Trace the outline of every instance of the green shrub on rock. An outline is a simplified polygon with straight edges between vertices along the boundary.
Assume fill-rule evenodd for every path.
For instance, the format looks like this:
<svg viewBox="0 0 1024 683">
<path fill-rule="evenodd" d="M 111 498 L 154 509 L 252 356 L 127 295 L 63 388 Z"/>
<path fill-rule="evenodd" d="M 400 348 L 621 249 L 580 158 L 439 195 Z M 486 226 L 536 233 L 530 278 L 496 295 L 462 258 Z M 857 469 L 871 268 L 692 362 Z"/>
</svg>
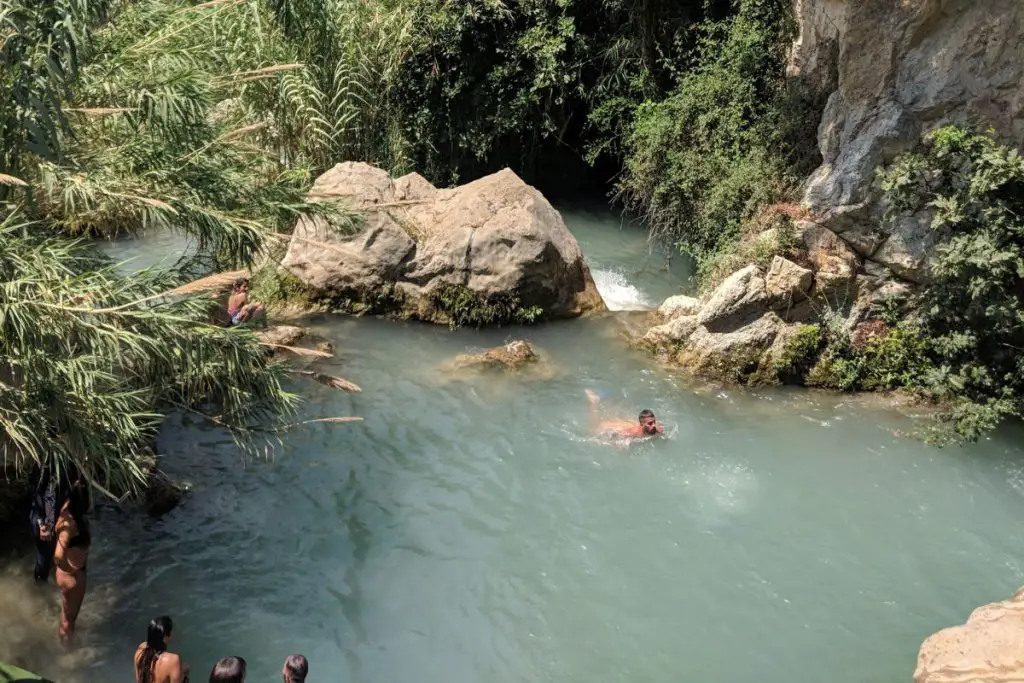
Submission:
<svg viewBox="0 0 1024 683">
<path fill-rule="evenodd" d="M 449 324 L 452 329 L 466 326 L 479 328 L 490 325 L 531 324 L 539 320 L 543 314 L 543 310 L 538 306 L 522 307 L 519 297 L 514 294 L 503 294 L 489 297 L 481 295 L 464 285 L 450 283 L 438 287 L 430 296 L 431 302 L 449 318 Z"/>
<path fill-rule="evenodd" d="M 879 184 L 888 201 L 887 221 L 919 211 L 931 211 L 931 227 L 944 235 L 937 252 L 932 283 L 914 303 L 920 331 L 932 367 L 918 364 L 913 374 L 923 373 L 920 382 L 932 395 L 955 402 L 949 416 L 958 434 L 971 440 L 1009 415 L 1020 416 L 1024 410 L 1024 201 L 1024 159 L 1016 149 L 999 144 L 991 135 L 977 133 L 950 125 L 928 135 L 920 151 L 904 155 L 879 173 Z M 908 376 L 896 374 L 895 381 L 905 381 Z M 914 365 L 914 356 L 901 360 Z"/>
<path fill-rule="evenodd" d="M 820 325 L 801 325 L 793 336 L 787 342 L 782 353 L 773 362 L 773 368 L 781 380 L 792 378 L 802 378 L 814 365 L 819 355 L 823 340 Z"/>
</svg>

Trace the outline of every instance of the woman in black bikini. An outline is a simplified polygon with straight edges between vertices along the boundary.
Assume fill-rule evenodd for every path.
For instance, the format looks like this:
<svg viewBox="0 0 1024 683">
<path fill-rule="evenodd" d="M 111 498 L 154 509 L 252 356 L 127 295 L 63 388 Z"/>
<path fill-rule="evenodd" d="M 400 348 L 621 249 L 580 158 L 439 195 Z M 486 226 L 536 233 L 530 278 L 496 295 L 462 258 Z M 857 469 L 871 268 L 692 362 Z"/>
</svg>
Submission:
<svg viewBox="0 0 1024 683">
<path fill-rule="evenodd" d="M 55 527 L 56 543 L 54 558 L 56 567 L 56 582 L 61 592 L 62 598 L 59 632 L 62 640 L 67 641 L 73 636 L 75 625 L 86 591 L 86 567 L 91 539 L 86 514 L 89 503 L 87 490 L 83 482 L 79 481 L 73 486 L 67 500 L 61 508 Z"/>
<path fill-rule="evenodd" d="M 179 655 L 167 651 L 173 628 L 173 622 L 169 616 L 160 616 L 151 621 L 148 628 L 146 641 L 139 645 L 134 655 L 135 675 L 136 683 L 188 683 L 189 666 L 183 666 Z"/>
</svg>

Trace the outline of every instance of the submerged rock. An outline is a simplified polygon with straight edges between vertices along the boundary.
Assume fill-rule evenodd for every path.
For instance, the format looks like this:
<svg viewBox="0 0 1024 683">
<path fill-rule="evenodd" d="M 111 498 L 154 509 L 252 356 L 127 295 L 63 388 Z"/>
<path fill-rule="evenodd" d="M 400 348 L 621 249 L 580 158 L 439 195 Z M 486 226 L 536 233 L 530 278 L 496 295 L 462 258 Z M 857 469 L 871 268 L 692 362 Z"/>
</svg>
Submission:
<svg viewBox="0 0 1024 683">
<path fill-rule="evenodd" d="M 179 505 L 189 489 L 187 484 L 176 481 L 158 469 L 154 469 L 149 475 L 147 486 L 143 500 L 143 506 L 147 514 L 153 517 L 161 516 L 169 512 Z"/>
<path fill-rule="evenodd" d="M 274 325 L 258 333 L 261 342 L 269 345 L 292 346 L 301 340 L 306 336 L 306 330 L 301 327 L 292 325 Z"/>
<path fill-rule="evenodd" d="M 473 367 L 495 369 L 517 369 L 524 365 L 538 362 L 539 358 L 535 350 L 527 341 L 515 340 L 504 345 L 492 348 L 480 353 L 472 354 L 464 354 L 457 356 L 454 362 L 456 367 Z"/>
<path fill-rule="evenodd" d="M 441 367 L 442 373 L 449 378 L 465 377 L 481 372 L 494 372 L 513 373 L 536 379 L 550 379 L 557 374 L 547 357 L 532 346 L 529 342 L 522 340 L 514 340 L 505 344 L 476 353 L 460 354 L 455 359 Z"/>
<path fill-rule="evenodd" d="M 416 173 L 392 180 L 385 171 L 364 163 L 344 162 L 319 177 L 310 194 L 312 198 L 345 197 L 366 216 L 365 225 L 354 234 L 343 234 L 320 218 L 303 219 L 297 224 L 282 267 L 308 289 L 312 297 L 354 312 L 386 313 L 438 323 L 481 325 L 526 322 L 539 318 L 566 318 L 605 308 L 577 243 L 556 211 L 539 192 L 507 169 L 453 189 L 437 189 Z"/>
<path fill-rule="evenodd" d="M 1008 683 L 1024 681 L 1024 589 L 1020 589 L 1010 600 L 989 604 L 974 610 L 965 624 L 944 629 L 927 638 L 920 648 L 914 678 L 915 683 Z"/>
<path fill-rule="evenodd" d="M 146 473 L 146 484 L 140 501 L 147 514 L 153 517 L 161 516 L 169 512 L 179 505 L 185 496 L 189 488 L 187 484 L 175 480 L 159 469 L 157 458 L 153 455 L 145 455 L 140 457 L 138 463 L 141 470 Z"/>
</svg>

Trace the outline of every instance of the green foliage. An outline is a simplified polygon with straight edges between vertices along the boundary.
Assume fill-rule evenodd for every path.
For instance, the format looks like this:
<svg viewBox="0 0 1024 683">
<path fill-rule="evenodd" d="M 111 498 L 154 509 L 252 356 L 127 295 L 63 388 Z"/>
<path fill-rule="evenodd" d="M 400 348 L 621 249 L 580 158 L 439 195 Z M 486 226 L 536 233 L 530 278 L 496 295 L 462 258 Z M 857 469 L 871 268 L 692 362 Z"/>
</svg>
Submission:
<svg viewBox="0 0 1024 683">
<path fill-rule="evenodd" d="M 783 213 L 778 213 L 762 224 L 754 220 L 755 233 L 723 244 L 698 263 L 697 278 L 701 291 L 711 291 L 729 275 L 750 264 L 755 264 L 767 270 L 775 256 L 791 257 L 798 246 L 794 223 L 791 217 Z"/>
<path fill-rule="evenodd" d="M 844 391 L 857 390 L 890 390 L 900 388 L 923 389 L 924 379 L 933 368 L 928 352 L 928 342 L 921 329 L 912 323 L 902 323 L 890 328 L 884 328 L 860 346 L 852 344 L 849 335 L 834 323 L 830 325 L 827 320 L 825 337 L 828 343 L 827 350 L 808 375 L 807 383 L 813 386 L 820 386 Z"/>
<path fill-rule="evenodd" d="M 796 332 L 787 342 L 782 353 L 773 360 L 773 369 L 779 377 L 785 380 L 789 380 L 802 378 L 813 366 L 819 355 L 823 340 L 820 325 L 801 325 Z"/>
<path fill-rule="evenodd" d="M 932 227 L 942 235 L 933 275 L 935 280 L 914 303 L 933 367 L 920 382 L 935 396 L 958 402 L 950 416 L 960 434 L 971 439 L 1007 415 L 1020 415 L 1024 406 L 1024 175 L 1024 160 L 1016 149 L 999 145 L 991 136 L 952 126 L 937 130 L 927 137 L 920 151 L 900 157 L 890 167 L 879 172 L 879 185 L 889 199 L 886 220 L 893 221 L 908 213 L 926 210 L 932 213 Z"/>
<path fill-rule="evenodd" d="M 415 21 L 422 13 L 421 2 L 410 0 L 260 0 L 269 7 L 272 22 L 284 40 L 274 44 L 283 52 L 294 56 L 286 60 L 305 63 L 306 68 L 285 75 L 268 94 L 267 103 L 290 114 L 280 145 L 283 154 L 307 158 L 321 171 L 342 160 L 361 160 L 374 163 L 397 175 L 412 170 L 396 91 L 405 70 L 404 62 L 417 41 Z"/>
<path fill-rule="evenodd" d="M 463 285 L 447 283 L 437 287 L 431 294 L 431 301 L 436 308 L 447 316 L 452 329 L 468 326 L 477 328 L 491 325 L 532 324 L 542 319 L 543 310 L 536 306 L 522 307 L 518 296 L 511 294 L 504 294 L 486 297 Z"/>
<path fill-rule="evenodd" d="M 68 132 L 68 121 L 64 106 L 68 90 L 74 81 L 84 55 L 91 49 L 91 27 L 104 18 L 113 3 L 103 0 L 57 0 L 9 1 L 0 4 L 0 25 L 3 29 L 0 47 L 0 173 L 10 174 L 20 168 L 26 156 L 31 155 L 54 161 L 61 160 L 61 137 Z M 11 181 L 0 182 L 0 199 L 6 187 Z"/>
<path fill-rule="evenodd" d="M 96 485 L 117 494 L 138 489 L 144 478 L 139 458 L 148 454 L 165 411 L 186 410 L 208 416 L 244 443 L 255 427 L 273 430 L 294 406 L 296 398 L 281 387 L 285 366 L 272 362 L 247 329 L 217 327 L 208 322 L 208 298 L 162 296 L 184 280 L 174 271 L 141 271 L 128 278 L 119 275 L 112 264 L 87 243 L 47 236 L 44 225 L 20 223 L 10 215 L 0 226 L 0 420 L 8 463 L 20 467 L 32 461 L 53 463 L 65 471 L 73 464 Z"/>
<path fill-rule="evenodd" d="M 302 196 L 311 176 L 299 166 L 284 167 L 273 151 L 288 140 L 282 133 L 296 114 L 285 107 L 265 107 L 270 86 L 297 68 L 274 60 L 286 53 L 257 1 L 200 4 L 170 0 L 87 2 L 72 0 L 11 0 L 1 5 L 0 80 L 0 181 L 6 201 L 0 208 L 0 412 L 7 464 L 51 463 L 63 470 L 74 464 L 97 485 L 117 496 L 142 484 L 139 457 L 149 453 L 157 427 L 167 412 L 181 410 L 201 414 L 251 447 L 252 437 L 282 428 L 296 398 L 281 387 L 284 368 L 271 362 L 251 332 L 209 324 L 209 298 L 172 297 L 168 292 L 198 273 L 225 266 L 248 265 L 265 247 L 266 236 L 286 229 L 301 215 L 334 215 L 329 204 L 309 205 Z M 125 275 L 75 235 L 107 236 L 153 229 L 179 230 L 191 236 L 195 248 L 173 269 Z"/>
<path fill-rule="evenodd" d="M 786 51 L 792 35 L 791 3 L 786 0 L 742 0 L 734 17 L 704 26 L 694 69 L 682 76 L 678 88 L 662 101 L 645 103 L 638 111 L 627 143 L 628 153 L 618 191 L 627 204 L 647 218 L 653 233 L 679 241 L 683 249 L 700 259 L 708 256 L 737 237 L 743 224 L 754 217 L 759 209 L 780 199 L 794 181 L 786 151 L 786 127 L 781 116 L 787 96 L 783 86 Z"/>
</svg>

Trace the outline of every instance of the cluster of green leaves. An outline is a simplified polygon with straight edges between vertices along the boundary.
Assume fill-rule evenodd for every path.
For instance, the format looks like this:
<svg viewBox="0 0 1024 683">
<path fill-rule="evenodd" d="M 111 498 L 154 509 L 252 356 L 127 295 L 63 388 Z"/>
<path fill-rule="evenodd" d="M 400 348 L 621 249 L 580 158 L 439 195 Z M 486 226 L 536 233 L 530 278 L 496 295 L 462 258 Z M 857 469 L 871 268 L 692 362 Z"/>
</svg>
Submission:
<svg viewBox="0 0 1024 683">
<path fill-rule="evenodd" d="M 772 369 L 780 380 L 788 382 L 799 381 L 809 372 L 817 360 L 823 342 L 820 324 L 813 324 L 800 326 L 786 344 L 781 354 L 773 360 Z"/>
<path fill-rule="evenodd" d="M 303 73 L 262 2 L 250 0 L 195 3 L 176 0 L 10 0 L 0 5 L 0 144 L 0 414 L 4 464 L 20 467 L 34 461 L 78 470 L 115 496 L 138 489 L 143 481 L 139 457 L 150 452 L 161 417 L 172 409 L 198 412 L 231 432 L 243 446 L 256 447 L 252 436 L 282 429 L 296 399 L 281 386 L 284 367 L 273 362 L 250 332 L 211 325 L 209 297 L 174 296 L 173 291 L 200 271 L 250 265 L 298 216 L 333 214 L 328 204 L 310 204 L 302 197 L 311 175 L 298 164 L 302 149 L 283 156 L 278 150 L 295 150 L 296 121 L 307 120 L 281 94 L 282 80 Z M 195 246 L 173 269 L 125 274 L 82 238 L 140 233 L 153 228 L 186 232 Z"/>
<path fill-rule="evenodd" d="M 947 126 L 928 135 L 920 151 L 903 156 L 879 174 L 879 183 L 890 203 L 885 220 L 897 220 L 908 213 L 931 211 L 933 227 L 942 237 L 933 271 L 934 279 L 915 304 L 935 368 L 922 381 L 935 396 L 956 401 L 952 416 L 959 432 L 970 439 L 1009 415 L 1020 415 L 1024 409 L 1024 161 L 1017 149 L 999 144 L 991 134 L 980 134 L 961 127 Z"/>
<path fill-rule="evenodd" d="M 140 457 L 150 453 L 156 432 L 166 410 L 186 410 L 209 416 L 247 444 L 256 424 L 273 430 L 292 409 L 296 398 L 281 387 L 285 366 L 271 362 L 251 332 L 239 328 L 227 329 L 210 323 L 208 296 L 163 296 L 183 281 L 178 271 L 160 270 L 142 271 L 125 278 L 91 243 L 47 235 L 45 224 L 20 222 L 13 214 L 0 225 L 0 411 L 5 463 L 19 468 L 31 462 L 49 463 L 66 472 L 72 466 L 89 477 L 93 484 L 117 495 L 136 490 L 144 479 Z"/>
<path fill-rule="evenodd" d="M 627 154 L 618 192 L 628 205 L 646 218 L 654 233 L 678 242 L 683 249 L 699 259 L 707 259 L 736 239 L 744 223 L 753 219 L 759 210 L 783 197 L 794 184 L 808 162 L 806 146 L 799 147 L 793 142 L 812 133 L 792 128 L 803 120 L 794 116 L 794 96 L 785 88 L 785 55 L 794 33 L 791 2 L 784 0 L 740 0 L 735 14 L 727 19 L 702 25 L 693 68 L 682 74 L 677 88 L 663 100 L 644 103 L 638 111 L 627 144 Z"/>
<path fill-rule="evenodd" d="M 823 335 L 827 348 L 813 368 L 809 368 L 806 380 L 808 384 L 844 391 L 875 391 L 905 388 L 916 389 L 923 388 L 923 380 L 933 367 L 929 354 L 929 344 L 917 324 L 905 321 L 889 326 L 880 325 L 878 333 L 859 346 L 853 344 L 842 317 L 830 312 L 825 315 Z"/>
<path fill-rule="evenodd" d="M 393 93 L 401 118 L 401 137 L 406 141 L 413 166 L 436 183 L 447 184 L 509 165 L 530 180 L 557 177 L 561 163 L 583 164 L 604 159 L 617 163 L 622 153 L 621 141 L 637 106 L 646 97 L 655 97 L 672 82 L 676 70 L 683 68 L 695 36 L 693 27 L 704 18 L 728 11 L 730 0 L 690 0 L 674 3 L 661 0 L 473 0 L 456 4 L 440 0 L 405 0 L 414 15 L 414 38 L 396 75 Z"/>
<path fill-rule="evenodd" d="M 367 160 L 399 176 L 411 169 L 396 91 L 407 59 L 417 39 L 414 19 L 422 13 L 419 0 L 261 0 L 284 46 L 304 68 L 277 80 L 276 98 L 268 99 L 278 111 L 289 112 L 288 133 L 281 148 L 283 154 L 308 160 L 320 171 L 342 160 Z"/>
<path fill-rule="evenodd" d="M 698 263 L 697 280 L 701 291 L 711 291 L 716 287 L 730 274 L 752 263 L 767 270 L 776 255 L 798 260 L 799 244 L 793 219 L 784 212 L 771 215 L 763 215 L 763 219 L 755 219 L 748 224 L 754 234 L 745 235 L 720 247 L 715 251 L 707 255 Z"/>
</svg>

